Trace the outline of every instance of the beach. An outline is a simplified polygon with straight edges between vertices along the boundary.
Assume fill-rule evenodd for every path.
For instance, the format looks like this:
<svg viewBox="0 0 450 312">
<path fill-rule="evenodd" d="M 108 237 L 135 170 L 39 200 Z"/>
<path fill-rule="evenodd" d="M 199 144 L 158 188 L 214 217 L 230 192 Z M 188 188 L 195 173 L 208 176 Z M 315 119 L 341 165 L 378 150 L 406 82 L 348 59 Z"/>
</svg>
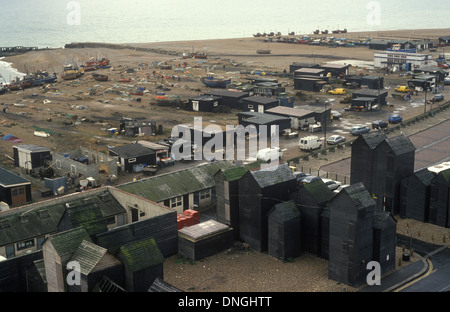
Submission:
<svg viewBox="0 0 450 312">
<path fill-rule="evenodd" d="M 366 47 L 333 47 L 271 42 L 252 38 L 145 43 L 127 43 L 115 45 L 89 43 L 90 47 L 41 50 L 3 58 L 21 73 L 43 70 L 57 73 L 60 78 L 64 64 L 82 64 L 90 58 L 102 56 L 111 60 L 111 68 L 99 69 L 97 73 L 108 74 L 108 81 L 102 82 L 94 80 L 88 71 L 79 79 L 66 81 L 59 78 L 57 83 L 8 93 L 0 96 L 1 108 L 8 106 L 8 113 L 0 113 L 0 136 L 11 134 L 21 139 L 23 144 L 34 144 L 50 148 L 52 152 L 66 152 L 81 146 L 107 153 L 108 146 L 133 142 L 137 138 L 112 135 L 107 129 L 118 127 L 120 118 L 125 117 L 136 118 L 145 117 L 163 126 L 163 134 L 155 136 L 143 136 L 142 140 L 156 141 L 170 136 L 172 127 L 184 123 L 192 123 L 194 118 L 200 114 L 205 122 L 217 124 L 221 126 L 237 124 L 236 111 L 225 113 L 202 113 L 185 110 L 180 107 L 180 103 L 209 89 L 198 80 L 208 72 L 226 76 L 238 81 L 250 76 L 240 72 L 258 70 L 281 73 L 289 70 L 289 65 L 295 62 L 311 63 L 342 62 L 353 65 L 350 72 L 359 75 L 383 75 L 380 71 L 352 64 L 362 64 L 373 62 L 374 52 Z M 327 261 L 306 253 L 292 262 L 284 262 L 245 248 L 240 243 L 233 248 L 193 264 L 177 256 L 165 260 L 164 267 L 164 277 L 170 283 L 186 291 L 354 291 L 358 290 L 327 279 Z M 330 35 L 363 40 L 367 38 L 380 39 L 400 38 L 404 39 L 437 40 L 438 36 L 450 35 L 450 28 L 444 29 L 365 32 Z M 409 221 L 415 229 L 421 227 L 422 239 L 429 239 L 432 233 L 436 233 L 434 238 L 447 236 L 449 230 Z M 13 143 L 0 141 L 0 163 L 12 169 Z M 286 161 L 303 154 L 297 147 L 298 140 L 285 142 L 288 149 L 282 158 Z M 289 96 L 296 96 L 291 77 L 277 77 Z M 194 51 L 207 52 L 208 59 L 182 59 L 181 54 Z M 402 113 L 405 119 L 423 113 L 423 106 L 407 108 Z M 408 79 L 395 74 L 385 78 L 391 85 L 404 82 Z M 328 94 L 304 92 L 310 101 L 316 98 L 330 98 Z M 155 98 L 161 92 L 172 105 L 159 105 Z M 390 99 L 393 107 L 386 107 L 384 113 L 390 112 L 404 104 Z M 256 49 L 271 48 L 271 55 L 256 54 Z M 36 130 L 45 131 L 51 135 L 45 138 L 33 135 Z M 398 220 L 398 230 L 406 233 L 405 220 Z M 347 117 L 357 121 L 368 121 L 361 114 Z M 336 100 L 334 108 L 343 110 L 345 105 Z M 132 95 L 140 87 L 147 91 L 142 95 Z M 162 69 L 161 64 L 170 64 L 172 69 Z M 418 261 L 421 257 L 415 256 L 410 261 Z M 430 53 L 435 59 L 439 51 Z M 120 79 L 131 79 L 121 83 Z M 398 258 L 402 251 L 397 250 Z"/>
</svg>

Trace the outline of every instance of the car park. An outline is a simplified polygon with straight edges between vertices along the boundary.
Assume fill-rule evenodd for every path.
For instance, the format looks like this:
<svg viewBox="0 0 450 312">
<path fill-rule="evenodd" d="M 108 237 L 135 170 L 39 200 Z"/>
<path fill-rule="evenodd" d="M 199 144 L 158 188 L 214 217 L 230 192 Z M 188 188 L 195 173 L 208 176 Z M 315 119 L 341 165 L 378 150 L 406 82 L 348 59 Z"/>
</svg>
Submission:
<svg viewBox="0 0 450 312">
<path fill-rule="evenodd" d="M 322 178 L 322 180 L 327 187 L 332 191 L 333 191 L 339 188 L 342 184 L 341 182 L 335 181 L 331 179 L 326 178 Z"/>
<path fill-rule="evenodd" d="M 346 141 L 346 138 L 342 136 L 338 135 L 331 135 L 327 140 L 327 144 L 331 144 L 332 145 L 341 143 Z"/>
<path fill-rule="evenodd" d="M 366 133 L 368 133 L 370 130 L 371 129 L 366 126 L 362 125 L 357 125 L 359 126 L 354 126 L 350 129 L 350 133 L 355 136 L 358 135 Z"/>
<path fill-rule="evenodd" d="M 402 121 L 402 117 L 398 114 L 394 114 L 390 115 L 388 120 L 390 124 L 391 123 L 394 124 L 401 123 Z"/>
<path fill-rule="evenodd" d="M 385 121 L 381 120 L 377 120 L 373 122 L 372 123 L 372 129 L 379 129 L 386 128 L 388 125 L 389 124 Z"/>
<path fill-rule="evenodd" d="M 436 94 L 433 96 L 433 100 L 437 102 L 444 100 L 444 96 L 441 94 Z"/>
<path fill-rule="evenodd" d="M 395 89 L 396 92 L 410 92 L 410 88 L 407 86 L 397 86 Z"/>
</svg>

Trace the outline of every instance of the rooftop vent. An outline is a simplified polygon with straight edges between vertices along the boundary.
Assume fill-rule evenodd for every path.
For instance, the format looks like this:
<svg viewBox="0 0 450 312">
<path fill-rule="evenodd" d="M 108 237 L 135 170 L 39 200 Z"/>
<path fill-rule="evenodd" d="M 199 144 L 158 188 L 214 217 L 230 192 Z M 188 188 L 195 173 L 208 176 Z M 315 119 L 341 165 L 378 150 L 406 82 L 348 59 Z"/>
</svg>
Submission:
<svg viewBox="0 0 450 312">
<path fill-rule="evenodd" d="M 20 218 L 21 221 L 24 222 L 28 222 L 29 220 L 29 216 L 27 215 L 21 215 Z"/>
<path fill-rule="evenodd" d="M 48 210 L 39 210 L 38 213 L 39 217 L 42 219 L 49 217 L 49 215 Z"/>
</svg>

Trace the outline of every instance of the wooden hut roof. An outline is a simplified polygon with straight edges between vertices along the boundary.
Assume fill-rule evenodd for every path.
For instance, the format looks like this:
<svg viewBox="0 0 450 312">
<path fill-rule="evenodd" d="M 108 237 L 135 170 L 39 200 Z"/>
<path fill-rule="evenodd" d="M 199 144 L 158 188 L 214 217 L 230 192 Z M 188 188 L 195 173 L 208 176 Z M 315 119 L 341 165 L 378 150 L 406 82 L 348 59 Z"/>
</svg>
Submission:
<svg viewBox="0 0 450 312">
<path fill-rule="evenodd" d="M 88 275 L 94 268 L 99 262 L 106 253 L 107 251 L 106 249 L 95 244 L 91 242 L 83 240 L 79 246 L 75 251 L 71 258 L 71 261 L 77 261 L 80 265 L 80 272 L 84 275 Z"/>
<path fill-rule="evenodd" d="M 5 187 L 17 185 L 22 184 L 31 184 L 31 182 L 24 178 L 12 172 L 1 167 L 0 168 L 0 185 L 4 186 Z"/>
<path fill-rule="evenodd" d="M 251 174 L 262 189 L 269 186 L 274 185 L 291 180 L 295 180 L 295 176 L 292 174 L 292 170 L 289 168 L 287 164 L 282 164 L 270 167 L 265 169 L 250 171 Z"/>
<path fill-rule="evenodd" d="M 396 155 L 400 155 L 406 153 L 413 152 L 417 149 L 415 147 L 407 136 L 403 134 L 401 134 L 401 135 L 385 139 L 386 142 L 389 146 L 392 152 Z"/>
<path fill-rule="evenodd" d="M 73 253 L 77 250 L 81 243 L 81 242 L 85 241 L 92 242 L 90 237 L 86 230 L 82 226 L 77 228 L 71 229 L 66 231 L 55 234 L 49 237 L 48 241 L 52 244 L 58 255 L 61 256 Z"/>
<path fill-rule="evenodd" d="M 375 209 L 374 212 L 374 221 L 373 225 L 374 229 L 383 229 L 389 221 L 394 222 L 392 223 L 397 223 L 397 220 L 394 218 L 392 214 L 386 211 L 378 210 L 380 209 Z"/>
<path fill-rule="evenodd" d="M 347 187 L 340 191 L 338 195 L 342 193 L 347 194 L 354 204 L 354 208 L 358 209 L 370 206 L 376 204 L 374 200 L 367 190 L 363 183 L 359 182 L 351 185 Z"/>
<path fill-rule="evenodd" d="M 274 206 L 274 208 L 269 212 L 269 216 L 274 215 L 276 214 L 279 222 L 287 221 L 300 217 L 301 214 L 294 201 L 290 200 L 290 201 L 280 203 Z"/>
<path fill-rule="evenodd" d="M 368 146 L 369 148 L 374 149 L 382 142 L 388 137 L 384 134 L 384 133 L 376 131 L 377 132 L 371 132 L 360 135 L 355 141 L 361 141 L 365 142 Z"/>
<path fill-rule="evenodd" d="M 164 258 L 158 247 L 154 238 L 148 238 L 128 243 L 120 247 L 119 254 L 119 258 L 123 261 L 125 265 L 129 270 L 133 272 L 137 272 L 150 267 L 163 263 Z"/>
<path fill-rule="evenodd" d="M 322 180 L 318 180 L 313 182 L 309 183 L 303 185 L 304 190 L 308 192 L 314 199 L 319 204 L 328 202 L 329 201 L 333 198 L 334 194 L 325 184 Z"/>
</svg>

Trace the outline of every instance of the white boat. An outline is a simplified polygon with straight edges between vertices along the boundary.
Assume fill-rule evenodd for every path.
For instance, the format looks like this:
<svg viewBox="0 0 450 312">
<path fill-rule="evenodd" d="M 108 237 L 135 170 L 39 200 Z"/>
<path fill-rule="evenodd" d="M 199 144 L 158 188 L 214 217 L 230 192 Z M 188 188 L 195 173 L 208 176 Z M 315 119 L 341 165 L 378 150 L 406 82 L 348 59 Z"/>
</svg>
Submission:
<svg viewBox="0 0 450 312">
<path fill-rule="evenodd" d="M 43 137 L 49 137 L 50 135 L 50 134 L 43 131 L 34 131 L 34 135 L 36 136 Z"/>
</svg>

